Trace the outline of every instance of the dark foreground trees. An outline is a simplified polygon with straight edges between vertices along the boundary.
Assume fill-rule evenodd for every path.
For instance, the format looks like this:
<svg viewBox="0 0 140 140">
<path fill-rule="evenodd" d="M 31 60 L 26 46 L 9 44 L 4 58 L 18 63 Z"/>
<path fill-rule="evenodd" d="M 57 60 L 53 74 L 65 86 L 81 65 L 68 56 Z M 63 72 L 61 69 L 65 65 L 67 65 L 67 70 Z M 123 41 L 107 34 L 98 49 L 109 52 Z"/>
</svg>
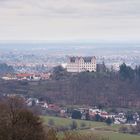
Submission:
<svg viewBox="0 0 140 140">
<path fill-rule="evenodd" d="M 42 122 L 41 122 L 39 117 L 34 115 L 34 114 L 26 109 L 20 99 L 11 98 L 7 100 L 0 103 L 0 140 L 45 140 L 45 132 L 43 128 Z"/>
</svg>

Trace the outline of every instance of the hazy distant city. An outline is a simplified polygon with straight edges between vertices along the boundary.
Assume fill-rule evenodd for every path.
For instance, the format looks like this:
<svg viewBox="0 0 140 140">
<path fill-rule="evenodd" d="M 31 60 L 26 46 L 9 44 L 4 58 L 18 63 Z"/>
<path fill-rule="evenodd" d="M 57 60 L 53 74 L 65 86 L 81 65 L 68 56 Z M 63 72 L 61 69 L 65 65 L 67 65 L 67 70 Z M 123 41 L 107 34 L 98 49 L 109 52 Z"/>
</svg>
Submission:
<svg viewBox="0 0 140 140">
<path fill-rule="evenodd" d="M 68 56 L 96 56 L 97 60 L 97 63 L 100 63 L 105 62 L 106 66 L 110 68 L 112 65 L 115 70 L 119 70 L 119 65 L 120 65 L 124 62 L 134 68 L 135 68 L 135 66 L 140 64 L 140 44 L 136 44 L 114 43 L 103 43 L 71 43 L 23 43 L 7 44 L 1 43 L 0 46 L 0 61 L 1 63 L 5 63 L 14 67 L 14 69 L 18 72 L 22 72 L 49 71 L 55 66 L 63 64 L 61 65 L 65 66 L 66 65 Z"/>
</svg>

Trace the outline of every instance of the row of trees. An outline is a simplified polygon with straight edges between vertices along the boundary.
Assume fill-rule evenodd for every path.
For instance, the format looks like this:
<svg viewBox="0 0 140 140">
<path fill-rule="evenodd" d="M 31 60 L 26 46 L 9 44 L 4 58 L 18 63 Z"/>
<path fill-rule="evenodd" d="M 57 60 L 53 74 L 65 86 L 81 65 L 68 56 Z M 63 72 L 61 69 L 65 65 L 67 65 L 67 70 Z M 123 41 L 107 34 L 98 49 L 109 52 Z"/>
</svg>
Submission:
<svg viewBox="0 0 140 140">
<path fill-rule="evenodd" d="M 133 80 L 140 80 L 140 66 L 136 66 L 135 69 L 133 69 L 129 66 L 127 66 L 124 62 L 121 66 L 120 64 L 120 72 L 119 70 L 120 78 L 123 80 L 128 80 L 126 79 Z"/>
<path fill-rule="evenodd" d="M 97 70 L 96 75 L 105 75 L 103 76 L 107 75 L 109 76 L 109 75 L 113 76 L 112 75 L 115 77 L 113 78 L 118 78 L 115 76 L 119 76 L 121 80 L 128 80 L 126 79 L 132 80 L 137 79 L 135 80 L 140 80 L 140 66 L 136 66 L 134 70 L 132 67 L 128 66 L 124 63 L 120 65 L 120 70 L 117 72 L 113 70 L 115 69 L 111 68 L 110 70 L 106 67 L 105 63 L 101 63 L 103 64 L 97 64 Z M 56 80 L 60 80 L 62 79 L 67 78 L 72 75 L 69 74 L 71 73 L 67 73 L 66 71 L 67 70 L 62 67 L 63 66 L 58 66 L 56 67 L 55 67 L 53 71 L 53 75 L 52 78 Z M 114 75 L 112 74 L 114 73 Z"/>
</svg>

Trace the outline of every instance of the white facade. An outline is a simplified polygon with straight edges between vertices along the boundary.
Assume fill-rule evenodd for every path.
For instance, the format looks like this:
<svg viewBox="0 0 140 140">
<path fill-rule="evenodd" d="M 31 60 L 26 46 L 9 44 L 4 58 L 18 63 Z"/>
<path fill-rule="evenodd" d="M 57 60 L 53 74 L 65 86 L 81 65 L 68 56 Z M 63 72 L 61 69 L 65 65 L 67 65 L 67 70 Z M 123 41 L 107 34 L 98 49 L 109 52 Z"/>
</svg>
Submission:
<svg viewBox="0 0 140 140">
<path fill-rule="evenodd" d="M 67 71 L 70 72 L 80 72 L 87 71 L 91 72 L 94 71 L 95 73 L 96 69 L 96 58 L 94 57 L 70 57 L 68 61 L 67 67 Z"/>
</svg>

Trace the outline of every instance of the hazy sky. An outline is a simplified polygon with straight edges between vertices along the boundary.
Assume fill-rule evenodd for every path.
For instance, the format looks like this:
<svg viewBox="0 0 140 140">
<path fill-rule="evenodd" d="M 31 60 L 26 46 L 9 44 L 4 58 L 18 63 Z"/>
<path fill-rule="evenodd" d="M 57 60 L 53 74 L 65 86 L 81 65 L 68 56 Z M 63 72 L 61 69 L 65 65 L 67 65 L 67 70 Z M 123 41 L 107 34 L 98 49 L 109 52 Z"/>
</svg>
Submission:
<svg viewBox="0 0 140 140">
<path fill-rule="evenodd" d="M 140 41 L 140 0 L 0 0 L 0 40 L 90 40 L 101 41 L 99 40 L 113 41 L 117 40 L 124 41 Z"/>
</svg>

